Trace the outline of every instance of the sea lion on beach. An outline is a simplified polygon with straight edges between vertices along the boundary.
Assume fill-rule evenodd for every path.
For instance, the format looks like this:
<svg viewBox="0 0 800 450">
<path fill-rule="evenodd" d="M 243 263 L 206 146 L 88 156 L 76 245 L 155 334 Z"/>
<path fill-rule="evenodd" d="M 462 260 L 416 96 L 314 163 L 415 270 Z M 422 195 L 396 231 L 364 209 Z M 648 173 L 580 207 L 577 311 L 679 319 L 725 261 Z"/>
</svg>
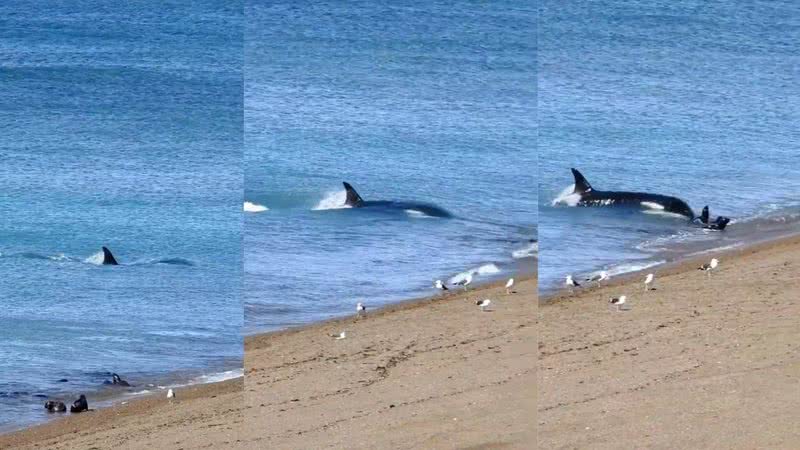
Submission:
<svg viewBox="0 0 800 450">
<path fill-rule="evenodd" d="M 75 400 L 70 408 L 70 413 L 78 413 L 90 410 L 89 409 L 86 397 L 82 394 L 79 399 Z"/>
<path fill-rule="evenodd" d="M 66 406 L 63 402 L 59 401 L 47 401 L 44 406 L 50 413 L 61 412 L 66 412 L 67 410 Z"/>
</svg>

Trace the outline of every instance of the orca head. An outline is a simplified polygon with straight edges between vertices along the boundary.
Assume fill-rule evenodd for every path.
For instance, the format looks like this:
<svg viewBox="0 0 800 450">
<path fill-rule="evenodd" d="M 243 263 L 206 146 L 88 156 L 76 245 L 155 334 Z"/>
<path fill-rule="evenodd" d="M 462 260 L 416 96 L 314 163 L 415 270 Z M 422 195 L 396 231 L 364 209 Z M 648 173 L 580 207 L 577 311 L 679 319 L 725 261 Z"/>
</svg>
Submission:
<svg viewBox="0 0 800 450">
<path fill-rule="evenodd" d="M 363 200 L 360 196 L 351 185 L 347 182 L 343 182 L 344 187 L 346 191 L 346 199 L 345 204 L 352 207 L 359 207 L 363 205 Z"/>
<path fill-rule="evenodd" d="M 103 259 L 102 264 L 105 265 L 118 265 L 118 263 L 111 252 L 110 251 L 107 247 L 103 246 L 102 248 L 103 254 Z"/>
<path fill-rule="evenodd" d="M 572 173 L 574 177 L 575 183 L 574 194 L 582 194 L 587 193 L 592 191 L 593 189 L 589 182 L 585 178 L 577 169 L 571 168 Z"/>
</svg>

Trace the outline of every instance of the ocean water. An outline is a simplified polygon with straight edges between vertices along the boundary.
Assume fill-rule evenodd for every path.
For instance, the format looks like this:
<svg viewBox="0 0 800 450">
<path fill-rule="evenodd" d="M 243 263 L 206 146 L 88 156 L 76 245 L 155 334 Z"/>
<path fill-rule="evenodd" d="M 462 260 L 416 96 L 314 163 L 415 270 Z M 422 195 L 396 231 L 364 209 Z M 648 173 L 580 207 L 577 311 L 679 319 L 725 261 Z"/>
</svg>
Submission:
<svg viewBox="0 0 800 450">
<path fill-rule="evenodd" d="M 521 270 L 533 271 L 536 230 L 536 5 L 517 2 L 359 2 L 297 2 L 249 4 L 245 11 L 245 196 L 247 213 L 245 217 L 244 254 L 245 276 L 244 291 L 246 332 L 271 330 L 353 312 L 361 300 L 369 307 L 433 293 L 434 279 L 448 280 L 474 270 L 476 283 L 506 276 Z M 429 217 L 414 207 L 343 209 L 343 181 L 349 181 L 365 200 L 423 202 L 447 210 L 453 218 Z"/>
<path fill-rule="evenodd" d="M 136 2 L 65 1 L 54 3 L 16 1 L 0 4 L 0 131 L 0 429 L 6 430 L 46 419 L 43 404 L 48 397 L 70 401 L 87 392 L 90 400 L 110 395 L 99 391 L 114 371 L 136 386 L 119 394 L 156 388 L 150 384 L 199 380 L 241 367 L 242 351 L 241 259 L 242 137 L 242 6 L 208 1 Z M 98 266 L 98 253 L 104 244 L 112 250 L 120 266 Z"/>
<path fill-rule="evenodd" d="M 794 2 L 710 2 L 695 1 L 672 3 L 641 1 L 553 2 L 542 2 L 539 35 L 539 220 L 542 245 L 539 264 L 540 286 L 545 293 L 560 287 L 566 274 L 584 275 L 603 268 L 619 273 L 694 254 L 800 231 L 800 130 L 800 87 L 796 81 L 800 72 L 800 7 Z M 579 168 L 595 189 L 655 192 L 684 198 L 698 214 L 704 205 L 710 205 L 712 216 L 725 215 L 734 219 L 725 232 L 713 233 L 686 226 L 686 221 L 611 209 L 570 207 L 552 204 L 574 182 L 569 167 Z"/>
</svg>

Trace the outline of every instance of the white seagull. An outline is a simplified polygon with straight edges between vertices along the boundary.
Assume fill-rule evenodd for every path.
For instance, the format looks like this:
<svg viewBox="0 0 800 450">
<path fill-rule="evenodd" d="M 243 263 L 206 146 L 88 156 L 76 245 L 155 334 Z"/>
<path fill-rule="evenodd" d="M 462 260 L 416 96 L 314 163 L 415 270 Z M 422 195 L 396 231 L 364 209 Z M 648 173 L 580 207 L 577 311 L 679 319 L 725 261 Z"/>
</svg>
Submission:
<svg viewBox="0 0 800 450">
<path fill-rule="evenodd" d="M 346 337 L 346 333 L 345 331 L 341 331 L 339 334 L 335 334 L 329 335 L 332 337 L 336 339 L 337 340 L 345 339 Z"/>
<path fill-rule="evenodd" d="M 565 285 L 569 287 L 570 291 L 571 292 L 572 292 L 574 287 L 580 287 L 579 283 L 573 279 L 572 275 L 567 275 L 565 282 Z"/>
<path fill-rule="evenodd" d="M 476 301 L 476 305 L 479 306 L 482 312 L 485 312 L 487 307 L 491 304 L 491 300 L 489 299 L 486 299 L 482 300 Z"/>
<path fill-rule="evenodd" d="M 645 291 L 648 291 L 652 289 L 651 286 L 654 280 L 654 275 L 653 273 L 649 273 L 646 277 L 644 283 L 645 287 Z"/>
<path fill-rule="evenodd" d="M 509 294 L 511 293 L 511 288 L 513 287 L 514 283 L 514 278 L 510 278 L 507 282 L 505 286 L 506 288 L 506 293 Z"/>
<path fill-rule="evenodd" d="M 441 281 L 443 280 L 436 280 L 435 285 L 436 288 L 440 290 L 444 291 L 448 290 L 447 286 Z"/>
<path fill-rule="evenodd" d="M 356 306 L 356 309 L 358 316 L 361 316 L 366 314 L 366 307 L 360 302 L 358 302 Z"/>
<path fill-rule="evenodd" d="M 704 264 L 698 268 L 698 270 L 702 270 L 706 272 L 709 278 L 711 275 L 711 271 L 715 269 L 718 266 L 719 262 L 716 258 L 714 258 L 708 263 Z"/>
<path fill-rule="evenodd" d="M 600 272 L 591 277 L 586 279 L 585 281 L 590 282 L 597 282 L 598 285 L 602 283 L 602 281 L 608 280 L 609 278 L 608 272 L 604 271 L 600 271 Z"/>
<path fill-rule="evenodd" d="M 174 389 L 169 389 L 167 393 L 167 398 L 170 399 L 175 398 L 175 394 L 173 390 Z"/>
<path fill-rule="evenodd" d="M 618 297 L 614 297 L 609 300 L 610 305 L 616 306 L 617 310 L 619 310 L 623 309 L 626 302 L 626 297 L 627 296 L 623 295 Z"/>
<path fill-rule="evenodd" d="M 468 273 L 465 277 L 458 281 L 452 284 L 459 286 L 463 286 L 463 287 L 465 291 L 467 290 L 467 286 L 471 283 L 473 278 L 471 273 Z"/>
</svg>

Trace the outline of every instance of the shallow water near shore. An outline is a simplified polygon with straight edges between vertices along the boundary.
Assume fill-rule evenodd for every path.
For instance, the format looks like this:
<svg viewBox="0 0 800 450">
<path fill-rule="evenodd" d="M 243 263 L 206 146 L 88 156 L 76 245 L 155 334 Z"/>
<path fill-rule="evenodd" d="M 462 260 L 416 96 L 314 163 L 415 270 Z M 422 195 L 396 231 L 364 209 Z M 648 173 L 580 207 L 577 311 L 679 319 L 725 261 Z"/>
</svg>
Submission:
<svg viewBox="0 0 800 450">
<path fill-rule="evenodd" d="M 560 288 L 566 275 L 572 273 L 579 279 L 603 268 L 614 274 L 630 272 L 697 253 L 746 244 L 797 232 L 800 220 L 800 138 L 796 125 L 800 112 L 800 88 L 793 82 L 800 59 L 798 48 L 789 44 L 800 39 L 792 2 L 773 2 L 755 9 L 736 4 L 712 5 L 700 1 L 654 7 L 641 3 L 598 2 L 588 6 L 580 4 L 545 4 L 541 19 L 539 63 L 539 150 L 541 259 L 539 264 L 540 290 L 544 294 Z M 725 232 L 709 232 L 687 225 L 686 220 L 605 208 L 579 208 L 554 203 L 573 183 L 570 167 L 579 169 L 595 189 L 659 193 L 683 198 L 697 213 L 709 204 L 712 216 L 724 215 L 734 219 Z"/>
<path fill-rule="evenodd" d="M 510 3 L 478 7 L 414 2 L 381 6 L 368 2 L 349 4 L 326 2 L 302 6 L 247 7 L 245 74 L 246 197 L 249 212 L 245 219 L 245 311 L 247 332 L 267 331 L 353 313 L 359 300 L 369 307 L 434 294 L 433 283 L 437 278 L 452 282 L 470 271 L 478 282 L 505 277 L 534 262 L 536 229 L 535 134 L 535 10 Z M 345 198 L 342 181 L 349 181 L 366 201 L 383 200 L 430 204 L 447 211 L 453 218 L 427 216 L 424 208 L 342 208 Z"/>
<path fill-rule="evenodd" d="M 43 403 L 50 397 L 70 402 L 85 392 L 93 399 L 115 371 L 140 389 L 150 383 L 215 375 L 241 367 L 240 239 L 242 130 L 240 13 L 207 5 L 151 2 L 111 6 L 101 2 L 66 1 L 43 9 L 39 1 L 0 6 L 0 52 L 5 56 L 0 71 L 4 92 L 0 104 L 4 133 L 0 151 L 0 280 L 0 429 L 16 428 L 46 419 Z M 101 246 L 109 246 L 120 265 L 102 266 Z"/>
</svg>

